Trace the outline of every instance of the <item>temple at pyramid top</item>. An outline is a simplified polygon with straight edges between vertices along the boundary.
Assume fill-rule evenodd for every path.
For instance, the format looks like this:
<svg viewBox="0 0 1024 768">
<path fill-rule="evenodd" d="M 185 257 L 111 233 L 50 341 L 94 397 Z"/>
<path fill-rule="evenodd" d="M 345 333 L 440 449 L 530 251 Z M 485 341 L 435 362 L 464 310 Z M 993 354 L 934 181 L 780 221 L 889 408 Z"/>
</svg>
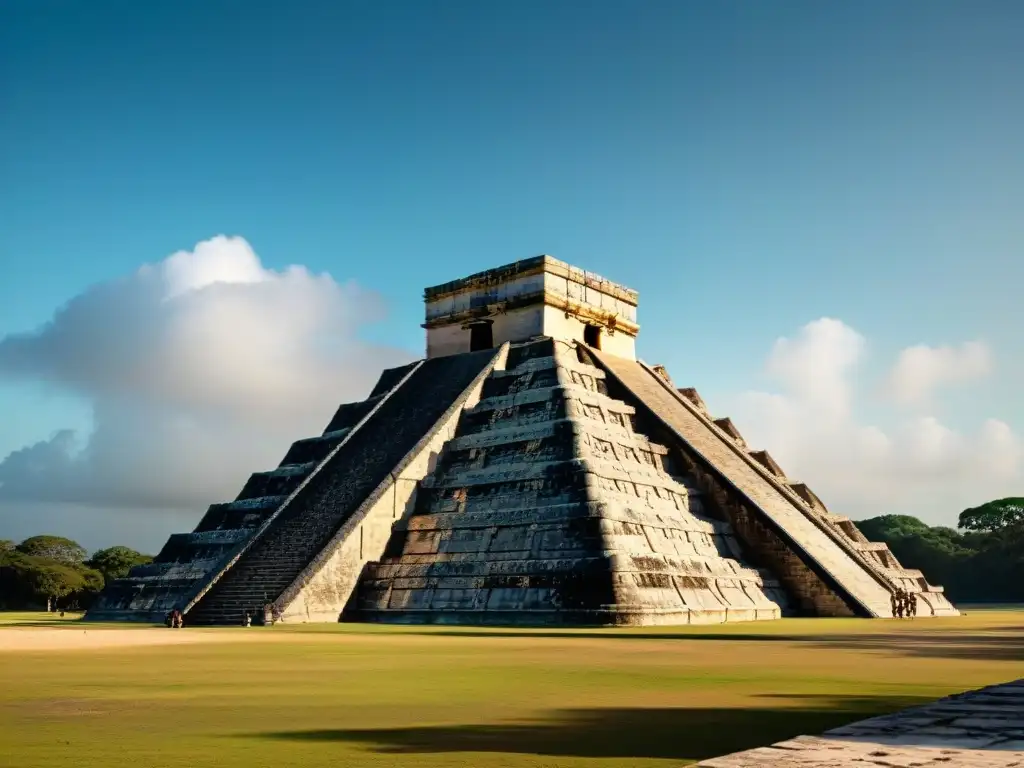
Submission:
<svg viewBox="0 0 1024 768">
<path fill-rule="evenodd" d="M 566 342 L 580 342 L 621 357 L 635 359 L 635 339 L 639 329 L 637 318 L 638 293 L 595 274 L 572 266 L 546 254 L 481 272 L 453 281 L 427 288 L 424 294 L 427 337 L 427 357 L 432 358 L 491 348 L 506 342 L 517 343 L 543 336 Z"/>
</svg>

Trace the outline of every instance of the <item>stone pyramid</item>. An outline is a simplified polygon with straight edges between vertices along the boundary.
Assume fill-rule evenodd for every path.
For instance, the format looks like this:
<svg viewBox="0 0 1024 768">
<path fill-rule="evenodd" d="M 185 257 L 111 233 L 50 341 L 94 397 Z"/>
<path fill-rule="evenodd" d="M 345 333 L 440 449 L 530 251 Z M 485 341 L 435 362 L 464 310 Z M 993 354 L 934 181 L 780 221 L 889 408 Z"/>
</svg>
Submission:
<svg viewBox="0 0 1024 768">
<path fill-rule="evenodd" d="M 730 419 L 712 419 L 695 389 L 677 389 L 665 369 L 635 359 L 637 293 L 544 255 L 428 289 L 426 295 L 427 359 L 384 373 L 366 401 L 341 405 L 321 436 L 296 441 L 275 470 L 253 474 L 235 501 L 212 506 L 193 533 L 173 535 L 155 560 L 108 586 L 89 614 L 90 618 L 159 621 L 175 607 L 193 624 L 234 624 L 248 613 L 260 620 L 431 622 L 486 624 L 651 624 L 741 621 L 795 615 L 890 617 L 890 597 L 897 588 L 917 594 L 920 615 L 956 615 L 957 611 L 920 572 L 902 568 L 885 545 L 868 542 L 848 518 L 831 513 L 807 485 L 790 480 L 766 451 L 751 451 Z"/>
<path fill-rule="evenodd" d="M 433 472 L 423 480 L 412 513 L 397 523 L 381 562 L 369 564 L 360 584 L 353 616 L 382 621 L 490 623 L 678 623 L 779 618 L 787 601 L 783 588 L 771 574 L 748 566 L 729 523 L 704 515 L 699 491 L 684 476 L 668 450 L 634 431 L 635 408 L 608 395 L 604 371 L 584 361 L 572 344 L 548 338 L 510 347 L 504 369 L 492 372 L 484 384 L 481 402 L 466 411 Z"/>
</svg>

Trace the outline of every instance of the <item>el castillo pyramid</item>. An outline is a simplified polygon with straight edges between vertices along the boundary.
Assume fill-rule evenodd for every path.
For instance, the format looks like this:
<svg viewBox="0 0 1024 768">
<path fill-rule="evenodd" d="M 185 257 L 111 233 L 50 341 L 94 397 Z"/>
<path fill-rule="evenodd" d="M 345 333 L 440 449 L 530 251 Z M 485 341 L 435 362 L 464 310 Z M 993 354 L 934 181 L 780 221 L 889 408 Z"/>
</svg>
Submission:
<svg viewBox="0 0 1024 768">
<path fill-rule="evenodd" d="M 354 621 L 477 624 L 687 624 L 773 619 L 786 615 L 889 617 L 895 589 L 917 594 L 919 616 L 956 615 L 957 611 L 919 571 L 904 569 L 884 544 L 868 542 L 848 518 L 830 512 L 809 486 L 789 479 L 767 452 L 750 450 L 729 418 L 713 418 L 694 389 L 677 388 L 665 370 L 635 359 L 638 293 L 543 255 L 425 289 L 427 358 L 384 373 L 366 400 L 341 405 L 321 435 L 294 442 L 277 468 L 253 474 L 234 501 L 212 505 L 192 533 L 172 535 L 155 560 L 108 586 L 89 613 L 90 618 L 161 622 L 176 607 L 191 625 L 237 624 L 247 612 L 288 622 Z"/>
</svg>

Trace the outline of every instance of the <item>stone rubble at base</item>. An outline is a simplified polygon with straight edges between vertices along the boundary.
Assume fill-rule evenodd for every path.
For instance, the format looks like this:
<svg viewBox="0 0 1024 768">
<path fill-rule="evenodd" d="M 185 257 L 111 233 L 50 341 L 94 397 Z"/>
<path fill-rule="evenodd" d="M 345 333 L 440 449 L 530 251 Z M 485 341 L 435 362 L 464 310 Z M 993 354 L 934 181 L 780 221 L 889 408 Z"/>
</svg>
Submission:
<svg viewBox="0 0 1024 768">
<path fill-rule="evenodd" d="M 817 736 L 801 736 L 769 746 L 706 760 L 698 764 L 699 768 L 1024 768 L 1024 683 L 1023 679 L 963 693 L 892 714 L 852 723 Z"/>
<path fill-rule="evenodd" d="M 377 621 L 512 624 L 681 624 L 773 619 L 785 615 L 889 617 L 895 589 L 916 594 L 920 616 L 957 616 L 957 611 L 920 572 L 903 568 L 884 544 L 869 543 L 848 518 L 830 512 L 808 485 L 788 478 L 768 452 L 751 449 L 730 419 L 712 417 L 695 389 L 676 388 L 667 369 L 635 360 L 638 294 L 600 277 L 542 255 L 425 290 L 427 360 L 385 371 L 365 402 L 342 404 L 321 435 L 295 441 L 276 469 L 253 474 L 235 501 L 212 505 L 193 533 L 172 535 L 156 559 L 109 585 L 88 615 L 90 619 L 160 621 L 174 607 L 185 611 L 189 624 L 236 624 L 244 613 L 271 614 L 286 622 L 337 621 L 342 617 Z"/>
</svg>

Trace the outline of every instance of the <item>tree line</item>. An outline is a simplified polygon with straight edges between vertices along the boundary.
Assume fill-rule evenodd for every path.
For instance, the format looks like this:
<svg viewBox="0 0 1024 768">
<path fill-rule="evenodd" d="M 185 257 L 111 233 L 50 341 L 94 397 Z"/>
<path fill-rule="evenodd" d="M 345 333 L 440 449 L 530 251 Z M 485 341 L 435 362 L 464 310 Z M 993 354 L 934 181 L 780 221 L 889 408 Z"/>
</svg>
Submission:
<svg viewBox="0 0 1024 768">
<path fill-rule="evenodd" d="M 903 515 L 886 515 L 856 522 L 857 527 L 872 541 L 885 542 L 904 567 L 920 569 L 931 583 L 942 585 L 952 602 L 1024 602 L 1024 497 L 1012 497 L 992 501 L 963 511 L 959 517 L 957 529 L 941 526 L 930 526 L 915 517 Z"/>
<path fill-rule="evenodd" d="M 953 602 L 1024 602 L 1024 497 L 998 499 L 961 512 L 957 528 L 930 526 L 913 516 L 884 515 L 855 523 L 870 540 L 885 542 L 905 567 L 921 570 L 930 582 L 942 585 Z M 109 581 L 125 576 L 133 566 L 153 561 L 152 557 L 121 545 L 95 551 L 91 556 L 75 540 L 43 534 L 18 543 L 0 539 L 0 609 L 23 609 L 33 607 L 85 609 Z"/>
<path fill-rule="evenodd" d="M 126 575 L 133 566 L 153 561 L 151 557 L 124 546 L 115 546 L 98 550 L 90 556 L 86 549 L 73 540 L 53 535 L 32 536 L 18 544 L 12 541 L 0 539 L 0 609 L 12 610 L 16 609 L 45 608 L 49 610 L 74 610 L 87 608 L 108 582 Z"/>
</svg>

